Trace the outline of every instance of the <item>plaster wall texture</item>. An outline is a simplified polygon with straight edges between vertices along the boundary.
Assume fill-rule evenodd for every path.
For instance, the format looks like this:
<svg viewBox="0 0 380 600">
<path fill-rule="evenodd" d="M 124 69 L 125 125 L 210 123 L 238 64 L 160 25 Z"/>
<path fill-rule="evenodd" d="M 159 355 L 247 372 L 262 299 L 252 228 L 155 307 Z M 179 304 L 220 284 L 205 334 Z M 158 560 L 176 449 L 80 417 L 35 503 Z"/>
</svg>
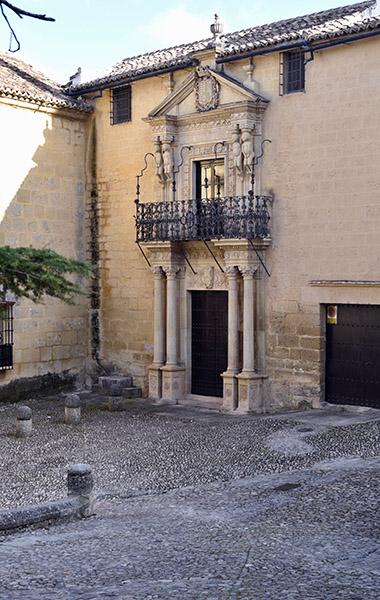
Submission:
<svg viewBox="0 0 380 600">
<path fill-rule="evenodd" d="M 327 303 L 351 303 L 380 304 L 380 290 L 377 286 L 335 285 L 324 287 L 309 284 L 311 280 L 377 280 L 380 260 L 378 177 L 380 126 L 377 108 L 380 89 L 379 66 L 377 58 L 380 40 L 374 39 L 315 53 L 314 60 L 306 65 L 306 93 L 296 93 L 280 97 L 278 93 L 278 54 L 255 57 L 252 87 L 270 101 L 263 118 L 263 138 L 271 138 L 272 144 L 266 145 L 261 169 L 262 193 L 272 193 L 274 198 L 271 223 L 272 245 L 264 254 L 271 276 L 265 281 L 267 372 L 269 378 L 266 410 L 317 406 L 323 389 L 324 356 L 323 351 L 324 322 L 323 305 Z M 108 92 L 96 101 L 97 143 L 97 168 L 100 197 L 100 233 L 102 280 L 102 357 L 137 378 L 138 384 L 146 383 L 146 369 L 152 360 L 153 328 L 153 277 L 135 243 L 134 206 L 136 176 L 142 170 L 144 153 L 153 151 L 151 126 L 142 120 L 168 93 L 168 76 L 147 78 L 132 84 L 132 122 L 110 127 Z M 156 176 L 152 157 L 148 157 L 149 167 L 141 180 L 141 202 L 162 198 L 162 190 Z M 224 71 L 242 82 L 248 77 L 243 69 L 248 60 L 227 64 Z M 192 142 L 207 140 L 207 128 L 197 133 L 191 131 Z M 176 85 L 189 74 L 190 70 L 174 74 Z"/>
<path fill-rule="evenodd" d="M 0 244 L 15 247 L 25 246 L 42 247 L 47 246 L 68 257 L 86 260 L 85 209 L 85 178 L 84 167 L 85 145 L 84 121 L 58 111 L 38 109 L 7 101 L 0 103 L 0 128 L 7 143 L 1 145 L 1 163 L 4 168 L 4 175 L 0 198 Z M 24 299 L 18 300 L 14 307 L 14 370 L 0 372 L 0 384 L 4 385 L 16 379 L 33 377 L 70 370 L 74 373 L 82 369 L 87 350 L 87 323 L 86 300 L 79 297 L 77 306 L 68 306 L 58 300 L 46 298 L 43 304 L 36 304 Z"/>
</svg>

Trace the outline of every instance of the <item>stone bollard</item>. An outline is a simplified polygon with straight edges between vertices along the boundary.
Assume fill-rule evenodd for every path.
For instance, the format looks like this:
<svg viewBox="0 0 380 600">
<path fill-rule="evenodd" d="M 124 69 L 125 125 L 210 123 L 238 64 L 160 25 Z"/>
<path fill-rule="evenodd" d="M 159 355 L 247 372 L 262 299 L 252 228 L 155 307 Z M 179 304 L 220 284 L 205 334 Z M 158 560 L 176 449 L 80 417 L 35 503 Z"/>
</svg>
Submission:
<svg viewBox="0 0 380 600">
<path fill-rule="evenodd" d="M 65 404 L 65 424 L 72 425 L 80 423 L 81 413 L 81 404 L 79 396 L 76 394 L 70 394 L 66 397 Z"/>
<path fill-rule="evenodd" d="M 123 399 L 120 392 L 120 385 L 117 383 L 111 383 L 109 386 L 109 390 L 108 407 L 110 411 L 122 411 L 123 407 Z"/>
<path fill-rule="evenodd" d="M 80 516 L 85 517 L 91 516 L 95 510 L 95 497 L 93 491 L 93 478 L 91 465 L 83 464 L 77 464 L 69 468 L 67 478 L 68 492 L 68 496 L 79 496 L 81 503 Z"/>
<path fill-rule="evenodd" d="M 32 435 L 32 412 L 29 406 L 20 406 L 17 408 L 16 421 L 16 437 L 23 438 L 28 437 Z"/>
<path fill-rule="evenodd" d="M 108 401 L 108 407 L 111 412 L 115 412 L 124 410 L 123 409 L 123 398 L 119 396 L 109 396 Z"/>
</svg>

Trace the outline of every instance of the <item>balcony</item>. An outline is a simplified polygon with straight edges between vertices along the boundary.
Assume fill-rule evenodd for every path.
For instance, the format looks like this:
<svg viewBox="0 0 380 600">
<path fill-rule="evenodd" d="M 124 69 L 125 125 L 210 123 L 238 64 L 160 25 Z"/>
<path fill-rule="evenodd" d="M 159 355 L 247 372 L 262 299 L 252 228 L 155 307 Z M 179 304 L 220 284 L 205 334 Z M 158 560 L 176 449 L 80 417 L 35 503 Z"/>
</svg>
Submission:
<svg viewBox="0 0 380 600">
<path fill-rule="evenodd" d="M 220 239 L 247 239 L 266 238 L 270 237 L 268 225 L 270 219 L 268 207 L 270 196 L 248 196 L 185 200 L 176 200 L 168 202 L 152 202 L 143 204 L 136 202 L 136 242 L 165 241 L 190 241 Z"/>
</svg>

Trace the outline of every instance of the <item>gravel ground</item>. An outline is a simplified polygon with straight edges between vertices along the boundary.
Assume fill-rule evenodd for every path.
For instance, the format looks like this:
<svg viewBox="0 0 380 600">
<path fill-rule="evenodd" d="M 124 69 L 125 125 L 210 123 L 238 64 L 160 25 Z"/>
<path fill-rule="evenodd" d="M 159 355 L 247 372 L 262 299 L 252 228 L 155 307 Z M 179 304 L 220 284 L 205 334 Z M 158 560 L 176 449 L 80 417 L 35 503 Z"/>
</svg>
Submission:
<svg viewBox="0 0 380 600">
<path fill-rule="evenodd" d="M 0 500 L 4 508 L 66 496 L 66 468 L 76 462 L 89 462 L 94 468 L 98 501 L 95 517 L 6 536 L 0 538 L 0 600 L 284 600 L 377 600 L 380 596 L 380 569 L 379 454 L 380 412 L 372 410 L 359 414 L 328 410 L 270 416 L 237 417 L 179 407 L 155 407 L 142 402 L 129 403 L 123 412 L 109 413 L 99 397 L 89 397 L 78 426 L 63 425 L 64 396 L 28 402 L 34 413 L 34 435 L 22 440 L 14 438 L 15 405 L 0 406 L 0 450 L 3 461 Z"/>
<path fill-rule="evenodd" d="M 0 600 L 150 600 L 378 600 L 380 593 L 380 514 L 378 508 L 378 479 L 380 463 L 378 459 L 340 459 L 317 464 L 311 469 L 177 489 L 165 494 L 123 499 L 104 500 L 99 503 L 96 517 L 5 538 L 0 545 Z"/>
<path fill-rule="evenodd" d="M 345 414 L 348 425 L 335 427 L 329 419 L 304 424 L 306 413 L 279 417 L 275 416 L 238 417 L 179 407 L 154 407 L 143 402 L 127 403 L 125 411 L 112 413 L 105 409 L 104 398 L 85 396 L 81 424 L 67 427 L 63 422 L 64 399 L 62 395 L 57 397 L 28 401 L 33 411 L 33 436 L 25 439 L 16 439 L 14 435 L 16 404 L 0 406 L 0 450 L 3 468 L 0 483 L 0 508 L 4 509 L 56 499 L 66 495 L 66 475 L 68 467 L 79 462 L 90 463 L 94 469 L 96 491 L 100 497 L 126 497 L 151 493 L 162 493 L 174 488 L 221 481 L 228 481 L 268 473 L 275 473 L 306 468 L 322 460 L 354 456 L 367 458 L 379 455 L 380 423 L 380 411 L 369 411 L 369 417 L 359 418 Z"/>
</svg>

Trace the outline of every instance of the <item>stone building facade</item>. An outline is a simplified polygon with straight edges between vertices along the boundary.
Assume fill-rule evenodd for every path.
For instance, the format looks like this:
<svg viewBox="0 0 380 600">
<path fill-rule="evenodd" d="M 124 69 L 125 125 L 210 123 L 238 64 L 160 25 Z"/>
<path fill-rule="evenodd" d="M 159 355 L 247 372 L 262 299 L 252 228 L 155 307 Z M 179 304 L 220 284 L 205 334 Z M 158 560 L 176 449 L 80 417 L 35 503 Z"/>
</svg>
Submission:
<svg viewBox="0 0 380 600">
<path fill-rule="evenodd" d="M 74 82 L 70 94 L 95 96 L 96 168 L 100 222 L 101 308 L 101 359 L 133 375 L 154 401 L 194 403 L 243 413 L 318 406 L 325 398 L 330 365 L 342 348 L 336 340 L 327 351 L 329 326 L 326 310 L 338 310 L 338 322 L 350 304 L 359 308 L 359 319 L 367 323 L 366 309 L 380 305 L 378 268 L 379 254 L 379 223 L 378 168 L 380 129 L 376 110 L 380 89 L 378 70 L 380 20 L 374 3 L 366 2 L 223 36 L 218 20 L 213 26 L 211 39 L 121 61 L 95 82 Z M 335 401 L 347 404 L 374 402 L 358 395 L 334 389 Z M 379 341 L 376 337 L 372 356 L 377 356 Z M 349 337 L 342 346 L 353 346 Z"/>
<path fill-rule="evenodd" d="M 58 85 L 10 53 L 0 52 L 0 127 L 2 134 L 0 207 L 1 205 L 0 244 L 15 247 L 50 247 L 65 256 L 82 259 L 86 258 L 87 244 L 85 238 L 85 164 L 86 124 L 93 107 L 66 97 Z M 80 299 L 77 306 L 68 306 L 58 300 L 46 298 L 43 304 L 35 304 L 24 299 L 17 301 L 13 308 L 13 369 L 8 368 L 10 361 L 0 365 L 0 397 L 14 397 L 61 382 L 72 381 L 82 371 L 87 351 L 87 315 L 86 300 Z M 5 343 L 4 325 L 1 330 L 1 346 Z"/>
<path fill-rule="evenodd" d="M 88 355 L 104 368 L 131 375 L 154 402 L 188 403 L 242 413 L 318 407 L 322 401 L 376 406 L 378 401 L 376 370 L 380 361 L 379 186 L 380 122 L 378 118 L 380 21 L 375 1 L 352 5 L 224 35 L 218 20 L 212 25 L 212 38 L 123 60 L 93 82 L 74 78 L 66 90 L 67 100 L 84 98 L 95 107 L 88 123 L 86 153 L 83 169 L 87 176 L 87 209 L 90 241 L 100 274 L 98 296 L 91 309 Z M 344 368 L 355 363 L 353 380 L 340 373 L 344 349 Z"/>
</svg>

